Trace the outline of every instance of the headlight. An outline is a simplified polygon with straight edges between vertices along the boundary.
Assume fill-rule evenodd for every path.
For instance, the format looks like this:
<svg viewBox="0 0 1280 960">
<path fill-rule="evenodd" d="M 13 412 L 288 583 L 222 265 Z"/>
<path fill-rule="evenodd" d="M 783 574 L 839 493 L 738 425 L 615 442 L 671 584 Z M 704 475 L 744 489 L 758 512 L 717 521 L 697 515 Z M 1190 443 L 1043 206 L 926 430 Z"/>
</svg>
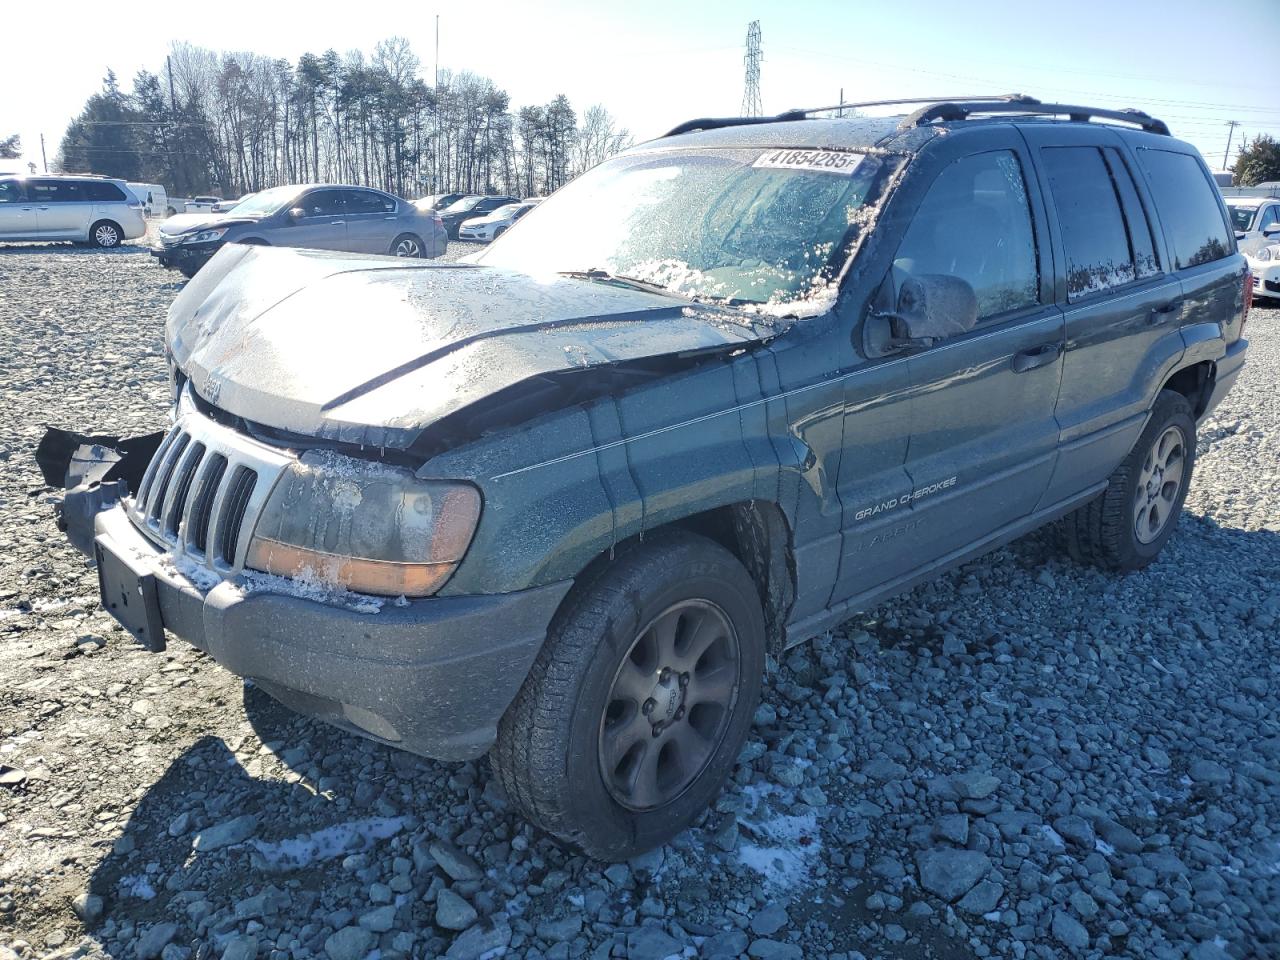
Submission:
<svg viewBox="0 0 1280 960">
<path fill-rule="evenodd" d="M 1263 247 L 1252 254 L 1253 259 L 1266 262 L 1276 259 L 1276 252 L 1279 248 L 1267 246 L 1269 247 Z"/>
<path fill-rule="evenodd" d="M 282 576 L 322 581 L 357 592 L 389 596 L 425 597 L 434 593 L 446 582 L 467 550 L 479 518 L 481 503 L 479 492 L 468 484 L 418 479 L 409 470 L 354 459 L 326 451 L 310 451 L 289 467 L 271 492 L 251 538 L 245 562 L 247 567 Z"/>
<path fill-rule="evenodd" d="M 186 243 L 201 243 L 214 241 L 220 238 L 226 233 L 228 228 L 217 228 L 215 229 L 203 230 L 183 239 L 181 242 Z"/>
</svg>

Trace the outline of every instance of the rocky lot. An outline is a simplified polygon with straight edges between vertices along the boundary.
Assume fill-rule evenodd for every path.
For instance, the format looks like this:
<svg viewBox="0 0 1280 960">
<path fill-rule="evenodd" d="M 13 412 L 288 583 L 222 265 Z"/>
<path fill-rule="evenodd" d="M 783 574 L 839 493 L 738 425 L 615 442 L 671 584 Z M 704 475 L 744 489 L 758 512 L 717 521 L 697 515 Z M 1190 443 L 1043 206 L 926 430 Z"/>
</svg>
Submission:
<svg viewBox="0 0 1280 960">
<path fill-rule="evenodd" d="M 1143 573 L 1117 579 L 1065 560 L 1055 530 L 1043 531 L 851 621 L 772 668 L 751 739 L 729 786 L 705 821 L 666 848 L 628 864 L 592 863 L 557 846 L 512 814 L 486 766 L 422 761 L 295 716 L 180 642 L 159 656 L 142 652 L 97 606 L 95 573 L 58 533 L 31 453 L 47 424 L 130 434 L 162 427 L 167 394 L 162 355 L 162 318 L 182 279 L 159 268 L 137 247 L 99 253 L 58 247 L 0 247 L 0 871 L 0 957 L 222 958 L 593 957 L 911 958 L 1112 956 L 1207 959 L 1280 956 L 1280 328 L 1280 310 L 1255 308 L 1249 323 L 1250 362 L 1234 392 L 1202 431 L 1196 478 L 1178 534 L 1159 562 Z"/>
</svg>

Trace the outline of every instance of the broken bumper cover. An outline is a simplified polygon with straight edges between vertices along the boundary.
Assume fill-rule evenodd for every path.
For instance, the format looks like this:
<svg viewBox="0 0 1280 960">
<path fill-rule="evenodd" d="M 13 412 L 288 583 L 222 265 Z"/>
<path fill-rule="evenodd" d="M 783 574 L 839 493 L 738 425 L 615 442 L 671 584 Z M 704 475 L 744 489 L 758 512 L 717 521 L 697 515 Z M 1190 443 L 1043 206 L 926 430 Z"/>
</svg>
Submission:
<svg viewBox="0 0 1280 960">
<path fill-rule="evenodd" d="M 163 246 L 152 247 L 149 252 L 164 267 L 195 272 L 211 259 L 214 254 L 224 245 L 221 240 L 203 244 L 179 244 L 167 247 Z"/>
<path fill-rule="evenodd" d="M 95 530 L 99 545 L 153 575 L 163 629 L 195 645 L 233 673 L 248 678 L 290 708 L 370 738 L 435 759 L 464 761 L 484 754 L 495 740 L 497 723 L 522 684 L 544 640 L 549 623 L 572 582 L 566 581 L 512 594 L 424 599 L 400 607 L 388 602 L 374 614 L 275 592 L 247 592 L 235 581 L 224 581 L 203 592 L 161 560 L 164 555 L 132 525 L 123 508 L 117 505 L 96 515 Z"/>
</svg>

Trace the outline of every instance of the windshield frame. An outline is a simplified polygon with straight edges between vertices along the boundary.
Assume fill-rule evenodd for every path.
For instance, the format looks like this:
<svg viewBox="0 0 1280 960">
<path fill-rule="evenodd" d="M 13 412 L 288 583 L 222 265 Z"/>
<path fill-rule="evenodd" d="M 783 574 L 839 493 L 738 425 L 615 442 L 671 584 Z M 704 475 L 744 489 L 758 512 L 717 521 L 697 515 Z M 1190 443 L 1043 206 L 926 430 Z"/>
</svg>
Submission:
<svg viewBox="0 0 1280 960">
<path fill-rule="evenodd" d="M 639 159 L 660 159 L 663 155 L 687 156 L 699 153 L 722 153 L 726 151 L 758 151 L 760 155 L 775 151 L 818 151 L 855 154 L 878 162 L 858 209 L 866 212 L 847 227 L 823 264 L 813 275 L 807 287 L 789 299 L 769 299 L 762 301 L 664 287 L 668 295 L 694 301 L 747 307 L 787 316 L 812 315 L 830 308 L 866 237 L 875 226 L 892 192 L 914 158 L 914 153 L 873 147 L 868 145 L 814 147 L 810 145 L 748 144 L 718 144 L 648 147 L 625 152 L 598 164 L 590 173 L 608 164 Z M 475 256 L 475 263 L 482 265 L 494 263 L 493 252 L 503 250 L 503 240 L 513 235 L 508 232 Z M 581 265 L 576 269 L 556 271 L 568 275 L 590 273 L 598 265 Z M 497 263 L 507 268 L 524 269 L 519 264 Z M 538 214 L 532 209 L 522 220 L 527 222 Z M 537 205 L 540 209 L 555 198 L 554 194 Z M 625 270 L 613 279 L 628 280 Z"/>
</svg>

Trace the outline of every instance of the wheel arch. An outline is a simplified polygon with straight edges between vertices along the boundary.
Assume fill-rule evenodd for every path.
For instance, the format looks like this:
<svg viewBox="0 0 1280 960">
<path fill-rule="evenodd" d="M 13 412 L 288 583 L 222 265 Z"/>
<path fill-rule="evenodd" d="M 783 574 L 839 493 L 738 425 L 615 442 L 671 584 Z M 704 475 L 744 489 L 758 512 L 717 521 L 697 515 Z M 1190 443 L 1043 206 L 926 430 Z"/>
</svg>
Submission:
<svg viewBox="0 0 1280 960">
<path fill-rule="evenodd" d="M 792 547 L 792 531 L 784 511 L 775 503 L 759 500 L 753 500 L 714 507 L 644 530 L 599 553 L 586 564 L 576 579 L 580 585 L 592 582 L 621 555 L 641 547 L 654 536 L 670 530 L 683 530 L 703 536 L 725 548 L 741 562 L 756 585 L 765 619 L 770 654 L 780 653 L 784 644 L 784 628 L 796 597 L 796 573 Z"/>
<path fill-rule="evenodd" d="M 1176 370 L 1167 377 L 1159 389 L 1172 391 L 1185 397 L 1192 406 L 1194 418 L 1198 420 L 1206 410 L 1212 393 L 1215 379 L 1216 365 L 1212 360 L 1202 360 Z"/>
</svg>

